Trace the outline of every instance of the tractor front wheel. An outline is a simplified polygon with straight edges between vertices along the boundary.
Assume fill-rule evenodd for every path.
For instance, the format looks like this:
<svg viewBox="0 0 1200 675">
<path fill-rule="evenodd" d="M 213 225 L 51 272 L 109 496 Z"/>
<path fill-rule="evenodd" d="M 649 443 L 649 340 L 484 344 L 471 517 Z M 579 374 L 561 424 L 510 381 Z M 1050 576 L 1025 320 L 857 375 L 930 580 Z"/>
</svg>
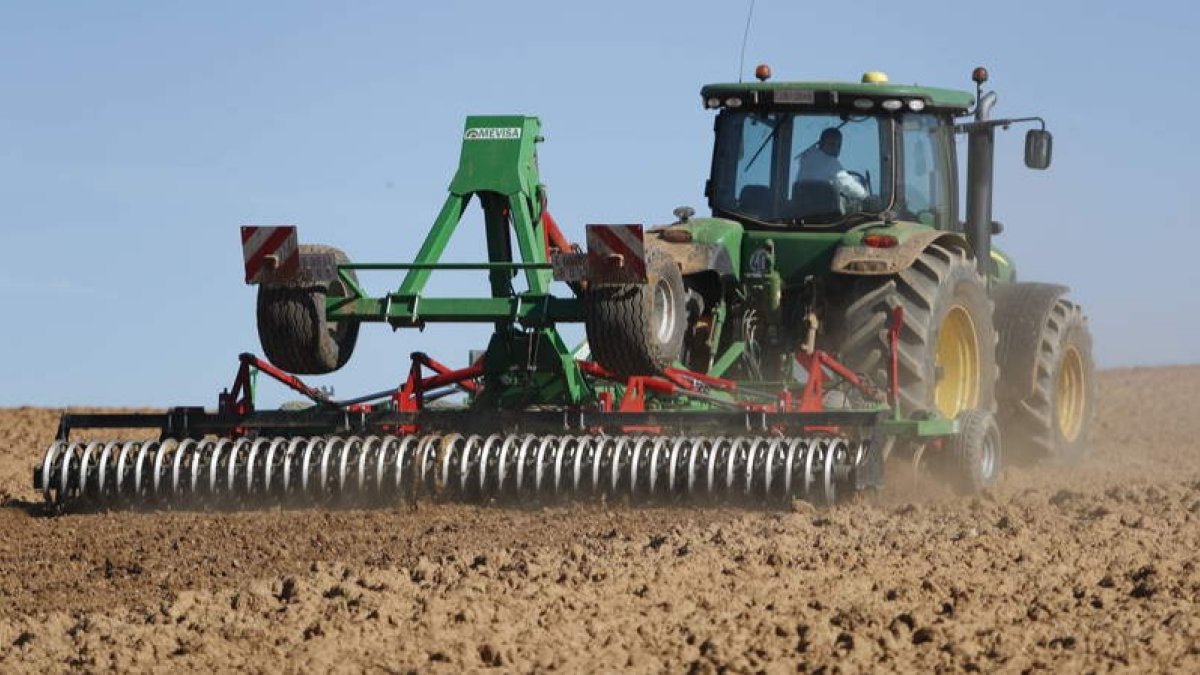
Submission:
<svg viewBox="0 0 1200 675">
<path fill-rule="evenodd" d="M 326 314 L 326 298 L 331 297 L 346 297 L 349 291 L 340 280 L 336 278 L 329 282 L 295 286 L 260 284 L 257 299 L 257 323 L 260 342 L 267 359 L 275 365 L 290 373 L 314 375 L 332 372 L 340 368 L 349 360 L 357 340 L 359 327 L 357 323 L 344 321 L 330 322 Z M 339 249 L 327 246 L 301 244 L 299 255 L 332 254 L 338 264 L 349 263 L 349 258 Z M 357 281 L 352 270 L 349 275 Z"/>
<path fill-rule="evenodd" d="M 1069 463 L 1079 460 L 1086 452 L 1090 428 L 1096 412 L 1094 365 L 1092 355 L 1092 339 L 1084 313 L 1078 305 L 1060 296 L 1063 289 L 1043 284 L 1016 284 L 998 295 L 997 323 L 1002 335 L 1002 371 L 1000 385 L 1000 414 L 1007 445 L 1026 461 L 1048 460 Z"/>
</svg>

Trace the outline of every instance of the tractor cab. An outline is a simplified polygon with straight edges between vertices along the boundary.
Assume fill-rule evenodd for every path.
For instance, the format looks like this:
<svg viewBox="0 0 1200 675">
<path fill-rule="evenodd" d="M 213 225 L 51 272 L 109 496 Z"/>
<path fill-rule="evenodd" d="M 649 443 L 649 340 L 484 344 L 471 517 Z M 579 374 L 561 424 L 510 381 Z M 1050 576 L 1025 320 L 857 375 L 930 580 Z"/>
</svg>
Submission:
<svg viewBox="0 0 1200 675">
<path fill-rule="evenodd" d="M 712 84 L 701 89 L 705 108 L 718 110 L 711 174 L 706 193 L 714 215 L 736 220 L 752 230 L 773 228 L 843 230 L 872 220 L 895 219 L 919 222 L 941 229 L 957 228 L 957 181 L 954 145 L 955 117 L 965 114 L 974 102 L 973 94 L 951 90 L 889 84 L 883 73 L 866 73 L 860 83 L 810 82 L 768 82 L 760 66 L 758 83 Z"/>
</svg>

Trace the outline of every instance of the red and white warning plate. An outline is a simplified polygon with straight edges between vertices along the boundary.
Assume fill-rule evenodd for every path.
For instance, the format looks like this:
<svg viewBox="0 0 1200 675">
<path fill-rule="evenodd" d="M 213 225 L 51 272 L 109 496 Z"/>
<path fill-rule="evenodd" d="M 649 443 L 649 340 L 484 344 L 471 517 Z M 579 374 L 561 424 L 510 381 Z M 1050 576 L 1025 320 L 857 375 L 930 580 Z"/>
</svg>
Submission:
<svg viewBox="0 0 1200 675">
<path fill-rule="evenodd" d="M 253 284 L 269 281 L 283 281 L 294 277 L 300 272 L 300 259 L 296 226 L 242 226 L 241 234 L 246 284 Z"/>
<path fill-rule="evenodd" d="M 588 264 L 590 280 L 595 283 L 646 283 L 647 279 L 646 275 L 645 252 L 642 225 L 597 225 L 587 225 Z"/>
</svg>

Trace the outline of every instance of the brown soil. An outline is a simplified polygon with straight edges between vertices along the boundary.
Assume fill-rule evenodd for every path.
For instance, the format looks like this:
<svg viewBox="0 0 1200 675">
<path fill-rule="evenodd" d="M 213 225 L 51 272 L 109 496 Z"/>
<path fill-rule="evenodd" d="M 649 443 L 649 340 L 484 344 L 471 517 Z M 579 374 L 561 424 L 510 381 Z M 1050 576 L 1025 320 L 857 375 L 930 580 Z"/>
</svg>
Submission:
<svg viewBox="0 0 1200 675">
<path fill-rule="evenodd" d="M 275 511 L 252 513 L 111 513 L 47 517 L 29 486 L 32 466 L 53 434 L 58 410 L 0 409 L 0 655 L 0 670 L 43 670 L 460 671 L 497 667 L 504 670 L 903 670 L 1199 670 L 1200 666 L 1200 450 L 1200 367 L 1109 371 L 1101 375 L 1101 408 L 1092 458 L 1076 468 L 1009 469 L 1001 485 L 977 498 L 957 498 L 893 471 L 889 489 L 879 498 L 823 512 L 800 505 L 788 512 L 605 508 L 599 505 L 533 510 L 438 506 L 382 511 Z"/>
</svg>

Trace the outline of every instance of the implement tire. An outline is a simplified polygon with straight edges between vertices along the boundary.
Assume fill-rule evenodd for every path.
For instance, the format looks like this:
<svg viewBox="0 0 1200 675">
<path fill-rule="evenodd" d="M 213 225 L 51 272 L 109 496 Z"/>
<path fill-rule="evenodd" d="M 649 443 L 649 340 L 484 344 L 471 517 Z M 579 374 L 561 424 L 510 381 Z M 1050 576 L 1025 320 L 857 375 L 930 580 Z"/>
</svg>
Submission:
<svg viewBox="0 0 1200 675">
<path fill-rule="evenodd" d="M 315 375 L 329 373 L 341 368 L 349 360 L 357 341 L 359 326 L 357 322 L 329 322 L 326 316 L 326 297 L 346 297 L 349 291 L 339 279 L 330 282 L 296 286 L 260 284 L 257 299 L 257 325 L 260 342 L 267 359 L 276 366 L 292 374 Z M 328 246 L 302 244 L 299 248 L 302 257 L 308 254 L 333 254 L 338 264 L 349 263 L 349 258 L 339 249 Z M 349 276 L 358 281 L 352 270 Z"/>
<path fill-rule="evenodd" d="M 899 406 L 904 415 L 917 415 L 933 411 L 950 420 L 973 408 L 991 413 L 995 409 L 996 339 L 992 316 L 993 304 L 973 257 L 968 252 L 936 243 L 929 245 L 907 269 L 888 277 L 859 277 L 853 285 L 842 314 L 837 349 L 844 364 L 880 385 L 888 382 L 889 358 L 888 329 L 894 308 L 903 307 L 903 326 L 899 336 Z"/>
<path fill-rule="evenodd" d="M 999 387 L 1000 421 L 1010 453 L 1027 462 L 1046 461 L 1072 463 L 1082 458 L 1087 452 L 1089 433 L 1096 413 L 1094 364 L 1092 356 L 1092 339 L 1085 315 L 1079 305 L 1059 296 L 1067 289 L 1041 284 L 1017 284 L 997 294 L 996 322 L 1001 334 L 1001 379 Z"/>
<path fill-rule="evenodd" d="M 593 359 L 606 369 L 622 377 L 657 374 L 680 358 L 687 325 L 686 292 L 679 266 L 668 256 L 654 249 L 646 249 L 647 284 L 609 284 L 592 286 L 585 294 L 585 328 Z"/>
</svg>

